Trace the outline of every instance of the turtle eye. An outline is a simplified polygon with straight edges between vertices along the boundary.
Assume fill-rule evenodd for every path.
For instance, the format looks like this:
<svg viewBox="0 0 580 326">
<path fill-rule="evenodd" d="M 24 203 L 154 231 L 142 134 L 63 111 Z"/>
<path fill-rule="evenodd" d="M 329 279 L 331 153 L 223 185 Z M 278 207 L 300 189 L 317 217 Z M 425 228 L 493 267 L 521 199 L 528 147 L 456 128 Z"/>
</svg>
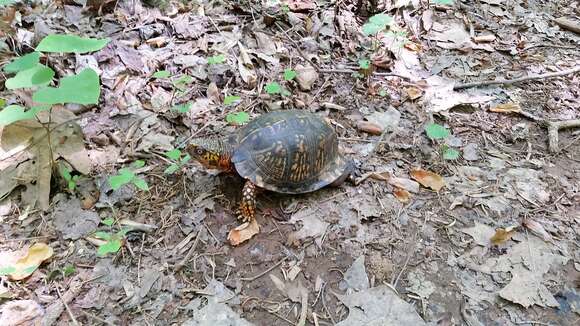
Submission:
<svg viewBox="0 0 580 326">
<path fill-rule="evenodd" d="M 198 147 L 199 148 L 196 148 L 195 152 L 197 155 L 201 155 L 205 152 L 204 151 L 203 149 Z"/>
</svg>

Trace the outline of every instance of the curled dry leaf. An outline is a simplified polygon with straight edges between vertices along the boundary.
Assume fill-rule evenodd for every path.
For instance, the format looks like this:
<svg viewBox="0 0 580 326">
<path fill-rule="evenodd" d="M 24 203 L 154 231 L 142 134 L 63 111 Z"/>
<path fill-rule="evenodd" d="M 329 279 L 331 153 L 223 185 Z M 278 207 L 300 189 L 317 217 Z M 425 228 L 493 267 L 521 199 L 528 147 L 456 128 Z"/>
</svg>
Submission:
<svg viewBox="0 0 580 326">
<path fill-rule="evenodd" d="M 296 66 L 295 70 L 297 74 L 296 79 L 298 83 L 300 88 L 304 91 L 311 90 L 314 83 L 315 83 L 319 76 L 316 70 L 311 66 L 305 66 L 300 64 Z"/>
<path fill-rule="evenodd" d="M 381 135 L 383 130 L 383 128 L 379 125 L 372 122 L 364 121 L 358 121 L 357 124 L 357 129 L 370 134 L 373 135 Z"/>
<path fill-rule="evenodd" d="M 526 219 L 523 221 L 523 225 L 527 228 L 533 233 L 547 242 L 552 242 L 553 240 L 551 236 L 544 228 L 540 223 L 534 220 L 530 219 Z"/>
<path fill-rule="evenodd" d="M 516 226 L 510 226 L 512 227 L 502 228 L 498 228 L 495 233 L 490 239 L 492 244 L 494 245 L 498 245 L 504 243 L 510 239 L 512 239 L 511 238 L 515 232 L 515 230 Z"/>
<path fill-rule="evenodd" d="M 255 218 L 249 223 L 245 223 L 241 225 L 230 231 L 228 237 L 228 241 L 229 239 L 231 245 L 236 246 L 250 239 L 255 235 L 259 233 L 260 227 Z"/>
<path fill-rule="evenodd" d="M 414 100 L 418 99 L 419 98 L 423 95 L 423 91 L 420 89 L 416 87 L 406 87 L 405 90 L 409 99 Z"/>
<path fill-rule="evenodd" d="M 421 169 L 415 169 L 410 172 L 413 179 L 414 179 L 424 186 L 432 189 L 437 192 L 445 186 L 445 182 L 442 176 L 439 175 L 430 171 L 426 171 Z"/>
<path fill-rule="evenodd" d="M 500 104 L 490 109 L 491 112 L 504 113 L 518 113 L 522 111 L 520 105 L 517 103 L 511 102 L 506 103 Z"/>
<path fill-rule="evenodd" d="M 53 255 L 53 249 L 46 244 L 42 243 L 36 243 L 25 252 L 23 256 L 18 256 L 19 253 L 8 253 L 1 256 L 4 256 L 0 264 L 0 268 L 8 270 L 8 275 L 11 280 L 15 281 L 24 279 L 31 275 L 42 263 Z"/>
<path fill-rule="evenodd" d="M 411 194 L 407 190 L 396 187 L 394 188 L 393 194 L 400 202 L 405 203 L 409 203 Z"/>
</svg>

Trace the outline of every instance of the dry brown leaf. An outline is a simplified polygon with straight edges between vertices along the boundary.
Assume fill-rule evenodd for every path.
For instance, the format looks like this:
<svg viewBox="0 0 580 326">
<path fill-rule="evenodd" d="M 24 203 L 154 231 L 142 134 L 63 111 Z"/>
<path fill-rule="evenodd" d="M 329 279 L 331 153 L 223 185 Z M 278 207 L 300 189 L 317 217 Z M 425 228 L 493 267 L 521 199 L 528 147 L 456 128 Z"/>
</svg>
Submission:
<svg viewBox="0 0 580 326">
<path fill-rule="evenodd" d="M 430 171 L 426 171 L 421 169 L 413 169 L 410 174 L 413 178 L 425 187 L 431 188 L 435 191 L 439 191 L 441 189 L 445 186 L 445 182 L 442 176 L 439 175 Z"/>
<path fill-rule="evenodd" d="M 296 82 L 297 80 L 299 86 L 303 91 L 307 91 L 312 89 L 313 84 L 315 83 L 319 76 L 316 70 L 311 66 L 305 66 L 300 64 L 295 67 L 296 74 L 297 72 L 296 78 Z"/>
<path fill-rule="evenodd" d="M 251 58 L 244 46 L 239 42 L 238 47 L 240 51 L 240 55 L 238 59 L 238 70 L 243 81 L 251 87 L 255 87 L 257 80 L 257 75 L 254 68 Z"/>
<path fill-rule="evenodd" d="M 44 243 L 36 243 L 30 247 L 24 252 L 5 252 L 1 254 L 2 260 L 0 264 L 0 268 L 9 270 L 8 275 L 11 280 L 21 280 L 26 278 L 32 274 L 41 264 L 41 263 L 53 256 L 53 249 Z"/>
<path fill-rule="evenodd" d="M 302 12 L 314 10 L 318 7 L 317 6 L 316 1 L 310 0 L 289 0 L 287 4 L 289 9 L 293 12 Z"/>
<path fill-rule="evenodd" d="M 207 93 L 206 94 L 208 99 L 209 99 L 215 104 L 221 104 L 221 97 L 220 92 L 216 84 L 217 83 L 211 82 L 208 87 L 207 89 Z"/>
<path fill-rule="evenodd" d="M 473 41 L 477 43 L 486 43 L 495 41 L 496 37 L 494 35 L 490 34 L 486 35 L 482 35 L 473 37 Z"/>
<path fill-rule="evenodd" d="M 490 239 L 492 244 L 494 245 L 498 245 L 504 243 L 510 239 L 512 239 L 511 238 L 515 232 L 515 226 L 510 226 L 512 227 L 502 228 L 498 228 L 495 233 Z"/>
<path fill-rule="evenodd" d="M 540 223 L 534 220 L 530 219 L 526 219 L 523 221 L 523 225 L 527 228 L 533 233 L 541 238 L 545 241 L 547 242 L 551 242 L 553 241 L 552 237 L 544 228 Z"/>
<path fill-rule="evenodd" d="M 381 135 L 383 131 L 383 128 L 379 125 L 371 122 L 365 121 L 360 121 L 358 122 L 357 123 L 357 129 L 370 134 L 373 135 Z"/>
<path fill-rule="evenodd" d="M 428 32 L 429 31 L 430 31 L 433 25 L 433 11 L 431 10 L 425 10 L 422 15 L 422 21 L 423 29 Z"/>
<path fill-rule="evenodd" d="M 411 100 L 415 100 L 419 98 L 423 95 L 423 91 L 421 89 L 414 87 L 409 87 L 405 88 L 407 95 Z"/>
<path fill-rule="evenodd" d="M 520 105 L 517 103 L 511 102 L 506 103 L 500 104 L 494 107 L 489 109 L 491 112 L 504 113 L 518 113 L 522 111 Z"/>
<path fill-rule="evenodd" d="M 236 246 L 250 239 L 255 235 L 259 233 L 260 227 L 255 218 L 249 224 L 245 223 L 241 225 L 230 231 L 228 237 L 228 241 L 229 239 L 231 245 Z"/>
<path fill-rule="evenodd" d="M 407 190 L 396 187 L 394 188 L 393 194 L 400 202 L 404 203 L 408 203 L 410 200 L 411 194 Z"/>
<path fill-rule="evenodd" d="M 42 317 L 45 313 L 43 307 L 38 303 L 32 300 L 14 300 L 6 302 L 1 308 L 0 313 L 0 325 L 11 325 L 15 326 L 34 325 L 40 325 Z"/>
</svg>

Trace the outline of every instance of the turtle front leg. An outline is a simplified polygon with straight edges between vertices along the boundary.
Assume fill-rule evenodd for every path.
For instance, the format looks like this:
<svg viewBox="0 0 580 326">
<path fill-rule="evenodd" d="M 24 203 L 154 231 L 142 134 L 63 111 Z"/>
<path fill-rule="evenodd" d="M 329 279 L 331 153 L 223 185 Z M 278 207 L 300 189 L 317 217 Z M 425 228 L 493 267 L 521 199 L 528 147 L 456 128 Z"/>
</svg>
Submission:
<svg viewBox="0 0 580 326">
<path fill-rule="evenodd" d="M 256 185 L 251 182 L 252 181 L 247 180 L 243 188 L 242 193 L 242 198 L 240 206 L 240 214 L 241 212 L 240 218 L 244 223 L 252 221 L 255 217 L 256 205 L 256 198 L 257 190 Z"/>
</svg>

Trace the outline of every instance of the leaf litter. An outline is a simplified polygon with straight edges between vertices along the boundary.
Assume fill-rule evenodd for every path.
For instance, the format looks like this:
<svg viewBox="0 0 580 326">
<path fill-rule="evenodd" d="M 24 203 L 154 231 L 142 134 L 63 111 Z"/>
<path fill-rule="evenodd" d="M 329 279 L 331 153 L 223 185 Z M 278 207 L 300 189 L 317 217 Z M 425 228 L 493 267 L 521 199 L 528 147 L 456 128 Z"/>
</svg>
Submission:
<svg viewBox="0 0 580 326">
<path fill-rule="evenodd" d="M 562 276 L 579 269 L 573 241 L 578 220 L 574 214 L 576 169 L 574 133 L 561 133 L 564 155 L 545 155 L 543 134 L 535 121 L 526 121 L 522 108 L 545 119 L 577 119 L 577 79 L 572 76 L 504 85 L 463 88 L 462 82 L 538 75 L 573 65 L 575 35 L 551 20 L 549 5 L 535 8 L 490 1 L 458 6 L 426 6 L 418 1 L 387 2 L 379 9 L 338 3 L 329 7 L 313 1 L 290 1 L 287 8 L 271 1 L 261 5 L 245 1 L 231 5 L 172 2 L 160 9 L 147 5 L 90 1 L 86 12 L 73 3 L 42 17 L 25 6 L 9 9 L 24 21 L 6 16 L 7 31 L 13 30 L 15 44 L 1 48 L 33 49 L 38 40 L 67 24 L 78 35 L 113 35 L 111 42 L 99 52 L 86 55 L 51 55 L 47 63 L 60 76 L 77 74 L 91 66 L 102 80 L 102 104 L 96 107 L 76 106 L 74 119 L 85 134 L 56 134 L 73 153 L 57 154 L 81 174 L 94 173 L 101 189 L 99 201 L 86 207 L 70 200 L 69 206 L 56 202 L 52 171 L 35 169 L 32 163 L 52 161 L 49 155 L 31 145 L 42 130 L 37 127 L 0 153 L 11 157 L 0 162 L 0 197 L 12 203 L 1 217 L 8 239 L 25 239 L 37 235 L 50 237 L 57 255 L 40 269 L 57 270 L 66 262 L 95 266 L 92 285 L 68 305 L 81 324 L 91 318 L 77 312 L 79 304 L 107 322 L 153 323 L 157 319 L 195 325 L 208 321 L 238 324 L 279 324 L 284 317 L 292 323 L 389 324 L 436 322 L 440 312 L 458 322 L 473 323 L 492 319 L 503 324 L 535 320 L 548 324 L 570 324 L 567 305 L 575 303 L 569 290 L 572 280 Z M 190 165 L 170 176 L 162 175 L 167 163 L 163 155 L 188 137 L 227 134 L 264 111 L 293 106 L 317 112 L 331 120 L 347 153 L 357 160 L 368 177 L 357 188 L 285 198 L 304 208 L 296 212 L 280 211 L 278 195 L 265 194 L 259 206 L 260 232 L 249 227 L 230 248 L 227 237 L 235 226 L 234 201 L 239 193 L 237 181 L 207 175 Z M 114 260 L 94 257 L 95 249 L 83 238 L 100 216 L 112 214 L 158 228 L 131 236 Z M 111 192 L 105 178 L 136 158 L 145 158 L 149 166 L 143 173 L 152 187 L 147 194 L 127 187 Z M 455 161 L 437 161 L 435 145 L 424 135 L 423 125 L 441 119 L 453 133 L 444 144 L 463 152 Z M 27 284 L 37 292 L 57 297 L 56 287 L 65 288 L 67 278 L 42 283 L 44 272 L 31 274 Z M 364 270 L 366 254 L 375 267 L 377 254 L 391 268 Z M 69 324 L 69 316 L 60 302 L 51 319 Z M 54 218 L 23 207 L 39 201 Z M 7 104 L 22 104 L 17 94 L 1 93 Z M 0 252 L 13 252 L 20 242 L 1 242 Z M 86 14 L 98 12 L 104 23 L 95 28 Z M 300 264 L 278 264 L 287 255 L 300 257 Z M 49 89 L 63 98 L 71 94 L 65 87 Z M 572 6 L 565 6 L 555 16 L 573 16 Z M 195 302 L 185 317 L 180 300 Z M 12 298 L 28 298 L 9 283 Z M 395 291 L 377 282 L 396 280 Z M 411 251 L 406 242 L 416 234 L 420 235 Z M 279 266 L 284 280 L 271 283 Z M 164 78 L 151 78 L 155 71 L 168 71 Z M 269 95 L 264 86 L 276 83 L 278 88 Z M 181 260 L 185 274 L 171 270 Z M 469 298 L 460 312 L 456 305 L 465 297 Z M 291 217 L 281 224 L 269 217 Z M 352 284 L 348 289 L 337 286 L 346 280 Z M 297 74 L 286 80 L 288 68 Z M 376 33 L 376 37 L 365 37 L 364 31 Z M 69 247 L 60 237 L 73 239 Z M 148 312 L 136 317 L 137 308 Z M 346 271 L 343 280 L 335 270 Z M 331 295 L 338 287 L 343 294 Z"/>
</svg>

